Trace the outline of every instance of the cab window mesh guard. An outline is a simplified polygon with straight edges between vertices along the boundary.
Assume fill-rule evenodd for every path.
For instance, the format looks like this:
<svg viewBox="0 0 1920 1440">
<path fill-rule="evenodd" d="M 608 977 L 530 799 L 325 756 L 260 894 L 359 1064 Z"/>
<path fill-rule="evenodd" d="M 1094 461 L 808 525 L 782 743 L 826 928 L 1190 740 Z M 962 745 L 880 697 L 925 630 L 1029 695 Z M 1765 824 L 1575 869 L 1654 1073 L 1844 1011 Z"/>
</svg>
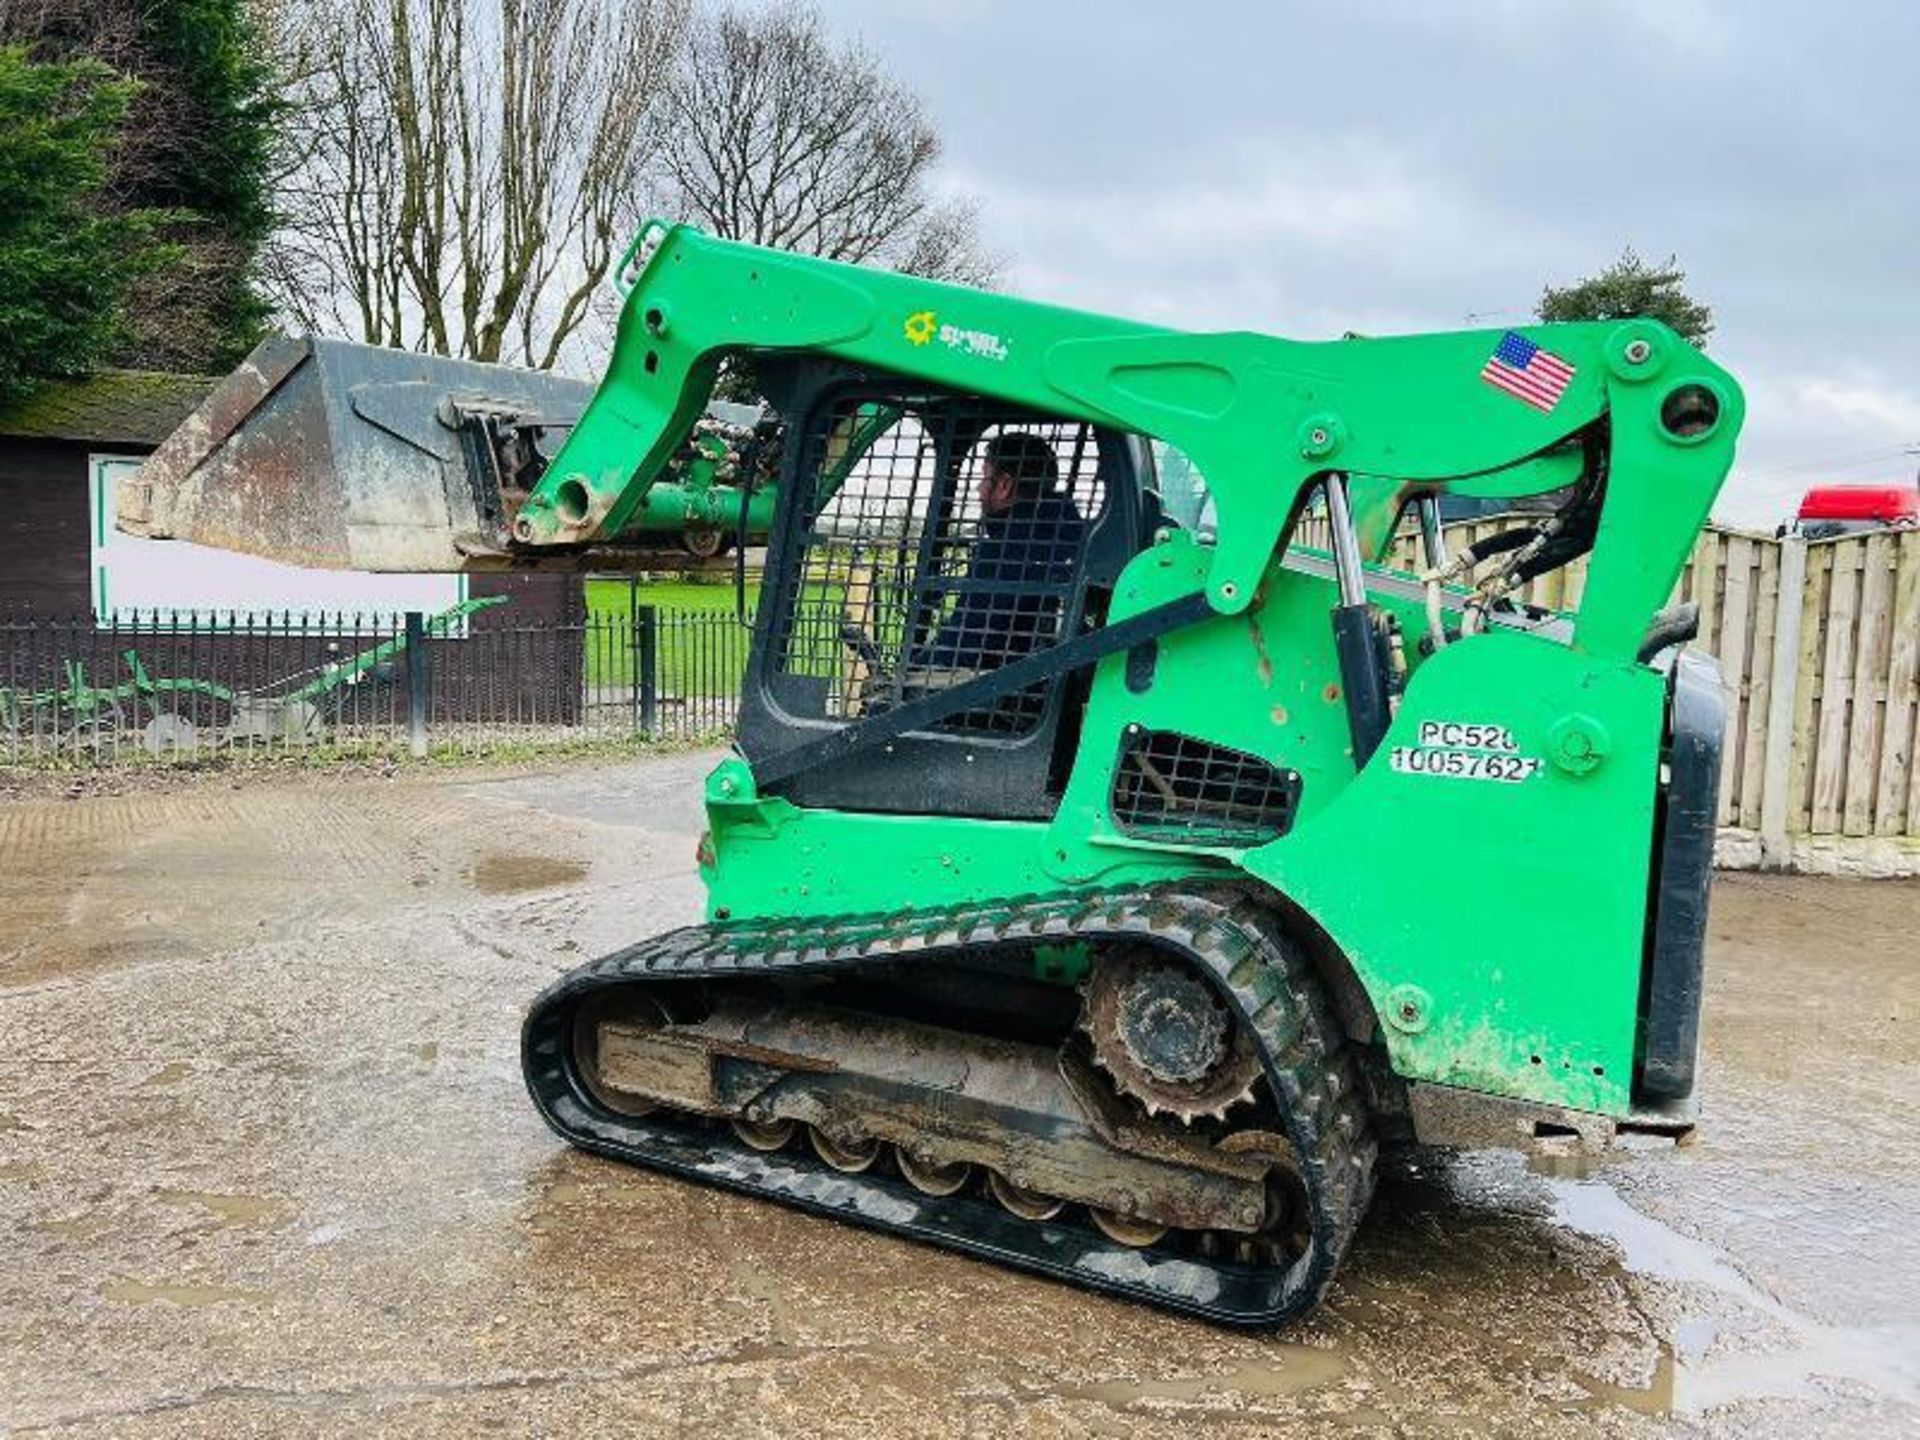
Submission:
<svg viewBox="0 0 1920 1440">
<path fill-rule="evenodd" d="M 808 499 L 774 662 L 781 674 L 813 680 L 819 718 L 852 721 L 925 697 L 1059 642 L 1078 621 L 1077 585 L 1089 532 L 1106 505 L 1097 437 L 1090 425 L 1041 417 L 971 396 L 850 395 L 817 410 L 803 440 L 799 485 Z M 938 722 L 938 732 L 1016 738 L 1032 731 L 1043 713 L 1050 681 Z"/>
</svg>

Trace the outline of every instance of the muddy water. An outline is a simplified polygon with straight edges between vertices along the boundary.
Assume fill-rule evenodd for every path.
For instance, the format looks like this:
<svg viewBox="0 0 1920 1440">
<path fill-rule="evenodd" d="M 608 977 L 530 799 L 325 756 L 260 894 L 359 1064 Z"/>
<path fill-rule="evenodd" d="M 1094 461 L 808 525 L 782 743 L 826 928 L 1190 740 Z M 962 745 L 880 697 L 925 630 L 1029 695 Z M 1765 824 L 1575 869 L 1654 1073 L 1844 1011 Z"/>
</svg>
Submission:
<svg viewBox="0 0 1920 1440">
<path fill-rule="evenodd" d="M 539 855 L 488 854 L 480 858 L 471 869 L 472 881 L 476 889 L 486 895 L 509 894 L 574 885 L 586 877 L 587 866 L 580 861 L 561 860 Z"/>
<path fill-rule="evenodd" d="M 228 1194 L 161 1188 L 154 1193 L 161 1203 L 208 1212 L 219 1225 L 248 1225 L 268 1222 L 285 1212 L 285 1202 L 274 1197 Z"/>
<path fill-rule="evenodd" d="M 121 1279 L 104 1286 L 101 1293 L 107 1300 L 122 1304 L 142 1305 L 159 1303 L 186 1308 L 196 1308 L 229 1303 L 253 1303 L 269 1299 L 265 1293 L 232 1287 L 167 1283 L 148 1283 Z"/>
<path fill-rule="evenodd" d="M 1296 1431 L 1785 1435 L 1920 1432 L 1920 1274 L 1907 1231 L 1920 1206 L 1920 1055 L 1911 1032 L 1920 990 L 1920 888 L 1735 878 L 1715 900 L 1704 1136 L 1689 1150 L 1635 1151 L 1580 1167 L 1478 1155 L 1394 1168 L 1324 1311 L 1278 1337 L 1222 1332 L 594 1160 L 560 1148 L 524 1103 L 514 1055 L 520 1007 L 546 980 L 600 948 L 696 917 L 697 757 L 521 780 L 469 775 L 200 788 L 0 810 L 0 1329 L 0 1428 L 110 1434 L 545 1432 L 1140 1435 Z"/>
<path fill-rule="evenodd" d="M 1672 1388 L 1673 1407 L 1704 1412 L 1744 1398 L 1812 1396 L 1822 1384 L 1855 1384 L 1920 1408 L 1920 1321 L 1870 1326 L 1825 1323 L 1768 1294 L 1738 1271 L 1725 1253 L 1633 1210 L 1610 1186 L 1588 1183 L 1555 1186 L 1554 1221 L 1608 1241 L 1620 1251 L 1624 1266 L 1636 1274 L 1708 1288 L 1734 1300 L 1740 1309 L 1769 1322 L 1793 1338 L 1790 1347 L 1756 1353 L 1712 1354 L 1723 1323 L 1709 1318 L 1681 1321 L 1673 1341 L 1681 1357 Z"/>
</svg>

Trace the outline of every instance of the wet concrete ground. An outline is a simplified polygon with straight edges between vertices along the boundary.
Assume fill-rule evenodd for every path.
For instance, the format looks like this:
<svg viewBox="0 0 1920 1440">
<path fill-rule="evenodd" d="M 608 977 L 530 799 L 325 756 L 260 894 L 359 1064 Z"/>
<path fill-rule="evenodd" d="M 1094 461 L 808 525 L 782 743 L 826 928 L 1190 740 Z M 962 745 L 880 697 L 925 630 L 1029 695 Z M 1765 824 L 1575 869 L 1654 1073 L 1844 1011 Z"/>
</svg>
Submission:
<svg viewBox="0 0 1920 1440">
<path fill-rule="evenodd" d="M 156 793 L 0 806 L 0 1430 L 111 1434 L 394 1433 L 1254 1434 L 1316 1425 L 1331 1431 L 1769 1435 L 1920 1432 L 1920 1040 L 1920 886 L 1724 876 L 1713 909 L 1704 1136 L 1691 1149 L 1621 1154 L 1586 1176 L 1537 1175 L 1511 1156 L 1471 1156 L 1388 1181 L 1328 1306 L 1311 1322 L 1272 1337 L 1223 1332 L 568 1152 L 537 1122 L 521 1091 L 515 1051 L 520 1008 L 549 977 L 606 947 L 696 917 L 697 782 L 708 756 L 515 777 L 470 772 L 230 783 L 216 777 Z"/>
</svg>

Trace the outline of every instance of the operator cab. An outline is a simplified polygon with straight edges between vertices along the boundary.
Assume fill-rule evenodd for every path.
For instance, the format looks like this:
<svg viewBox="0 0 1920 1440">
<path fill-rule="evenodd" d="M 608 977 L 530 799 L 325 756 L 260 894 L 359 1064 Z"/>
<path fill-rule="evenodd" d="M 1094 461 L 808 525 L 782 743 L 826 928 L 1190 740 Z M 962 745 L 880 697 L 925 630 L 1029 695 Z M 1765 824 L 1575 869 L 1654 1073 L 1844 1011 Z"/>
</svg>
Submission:
<svg viewBox="0 0 1920 1440">
<path fill-rule="evenodd" d="M 740 716 L 740 749 L 757 765 L 787 750 L 984 676 L 1103 624 L 1114 580 L 1150 539 L 1159 509 L 1141 483 L 1143 447 L 1134 436 L 1000 402 L 812 358 L 764 365 L 759 381 L 786 422 L 776 514 Z M 1084 671 L 1014 685 L 847 761 L 810 766 L 777 786 L 793 802 L 866 811 L 1044 819 L 1054 812 L 1074 752 L 1087 681 Z"/>
</svg>

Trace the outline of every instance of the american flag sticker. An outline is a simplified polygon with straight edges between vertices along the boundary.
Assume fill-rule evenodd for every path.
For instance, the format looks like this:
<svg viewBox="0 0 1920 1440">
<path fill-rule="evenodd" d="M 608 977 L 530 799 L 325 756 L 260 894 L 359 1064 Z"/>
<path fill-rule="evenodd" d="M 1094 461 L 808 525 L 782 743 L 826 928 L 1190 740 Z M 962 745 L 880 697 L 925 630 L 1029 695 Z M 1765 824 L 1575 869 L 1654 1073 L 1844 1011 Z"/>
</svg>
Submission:
<svg viewBox="0 0 1920 1440">
<path fill-rule="evenodd" d="M 1575 367 L 1516 332 L 1509 331 L 1504 334 L 1481 372 L 1481 380 L 1543 412 L 1552 412 L 1576 373 Z"/>
</svg>

